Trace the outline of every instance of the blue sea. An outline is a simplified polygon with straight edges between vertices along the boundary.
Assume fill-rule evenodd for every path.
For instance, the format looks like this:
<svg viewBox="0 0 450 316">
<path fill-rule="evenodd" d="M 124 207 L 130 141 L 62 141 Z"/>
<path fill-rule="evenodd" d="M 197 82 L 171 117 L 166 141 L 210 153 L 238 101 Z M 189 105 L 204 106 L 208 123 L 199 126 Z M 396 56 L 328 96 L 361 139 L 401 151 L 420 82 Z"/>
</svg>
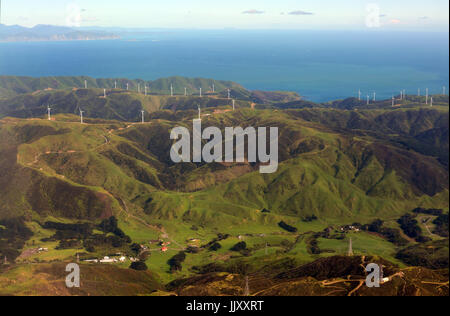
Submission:
<svg viewBox="0 0 450 316">
<path fill-rule="evenodd" d="M 428 87 L 432 93 L 441 93 L 443 85 L 448 87 L 449 77 L 449 33 L 361 31 L 265 31 L 219 30 L 210 31 L 156 30 L 138 32 L 122 33 L 121 40 L 95 41 L 0 43 L 0 75 L 49 76 L 65 76 L 86 75 L 99 78 L 117 77 L 134 79 L 139 78 L 149 80 L 171 76 L 201 77 L 235 81 L 250 89 L 296 91 L 309 100 L 322 102 L 356 95 L 359 88 L 364 95 L 376 92 L 379 98 L 389 98 L 403 89 L 412 94 L 416 94 L 418 88 L 424 89 Z"/>
</svg>

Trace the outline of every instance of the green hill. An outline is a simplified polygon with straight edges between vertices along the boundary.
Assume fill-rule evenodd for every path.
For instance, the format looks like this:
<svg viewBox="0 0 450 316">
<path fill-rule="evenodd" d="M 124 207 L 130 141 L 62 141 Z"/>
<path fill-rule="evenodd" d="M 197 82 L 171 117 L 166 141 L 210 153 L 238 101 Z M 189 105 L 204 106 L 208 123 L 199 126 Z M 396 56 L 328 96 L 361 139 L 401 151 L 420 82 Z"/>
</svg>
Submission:
<svg viewBox="0 0 450 316">
<path fill-rule="evenodd" d="M 448 103 L 432 108 L 418 105 L 402 108 L 345 110 L 329 108 L 279 109 L 255 109 L 252 100 L 238 100 L 236 111 L 232 111 L 228 99 L 218 96 L 194 97 L 145 95 L 121 90 L 111 91 L 105 100 L 102 89 L 87 89 L 47 91 L 21 94 L 0 102 L 0 188 L 0 220 L 21 218 L 30 232 L 26 237 L 15 239 L 22 226 L 0 224 L 0 256 L 23 253 L 30 255 L 18 256 L 17 264 L 67 262 L 80 252 L 98 256 L 119 252 L 129 253 L 133 243 L 147 246 L 150 255 L 142 259 L 153 273 L 159 274 L 162 283 L 192 277 L 209 268 L 204 265 L 221 263 L 221 272 L 239 271 L 245 263 L 256 271 L 263 271 L 262 263 L 275 266 L 278 260 L 292 260 L 292 268 L 323 258 L 346 253 L 349 237 L 354 241 L 354 251 L 359 255 L 381 256 L 402 265 L 421 260 L 416 257 L 426 252 L 426 245 L 407 238 L 396 220 L 418 207 L 426 209 L 443 209 L 447 215 L 449 199 L 448 158 Z M 173 164 L 170 158 L 170 129 L 180 125 L 192 130 L 192 118 L 197 116 L 196 103 L 203 107 L 202 127 L 217 126 L 222 130 L 228 126 L 278 127 L 280 166 L 275 174 L 259 174 L 258 164 L 192 163 Z M 46 222 L 98 225 L 111 216 L 115 216 L 129 243 L 105 247 L 90 244 L 83 238 L 45 227 Z M 181 270 L 169 260 L 181 251 L 186 253 Z M 107 243 L 112 234 L 96 231 L 91 238 Z M 366 228 L 378 218 L 382 220 L 385 230 L 381 232 Z M 162 252 L 159 245 L 148 242 L 160 239 L 171 244 L 167 252 Z M 406 238 L 406 245 L 393 244 L 389 234 Z M 52 104 L 53 121 L 44 117 L 47 104 Z M 148 111 L 145 124 L 137 123 L 141 109 Z M 86 113 L 85 124 L 80 124 L 77 114 L 81 107 Z M 49 253 L 41 254 L 31 252 L 37 247 L 49 248 Z M 5 293 L 23 293 L 23 289 L 0 288 Z M 290 232 L 282 228 L 281 221 L 297 229 Z M 234 246 L 243 240 L 246 246 L 238 252 Z M 353 223 L 362 228 L 357 231 L 345 228 Z M 429 233 L 434 241 L 447 240 Z M 214 243 L 222 247 L 210 250 Z M 132 293 L 143 293 L 140 288 Z"/>
</svg>

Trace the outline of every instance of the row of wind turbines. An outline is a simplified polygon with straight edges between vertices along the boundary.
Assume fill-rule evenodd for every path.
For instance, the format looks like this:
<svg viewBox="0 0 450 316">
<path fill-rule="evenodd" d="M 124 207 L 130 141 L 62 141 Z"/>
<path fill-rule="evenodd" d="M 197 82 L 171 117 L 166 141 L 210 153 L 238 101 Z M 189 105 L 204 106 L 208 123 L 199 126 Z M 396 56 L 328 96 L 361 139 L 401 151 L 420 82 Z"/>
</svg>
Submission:
<svg viewBox="0 0 450 316">
<path fill-rule="evenodd" d="M 174 97 L 174 88 L 172 82 L 170 85 L 170 96 Z M 147 96 L 150 91 L 146 84 L 145 86 L 144 84 L 144 95 Z M 227 99 L 231 99 L 231 90 L 227 88 Z M 137 86 L 137 91 L 138 93 L 142 93 L 141 89 L 141 85 L 139 82 Z M 203 91 L 201 86 L 198 91 L 199 91 L 199 97 L 203 97 Z M 216 91 L 214 82 L 210 88 L 214 94 Z M 188 88 L 184 86 L 184 96 L 188 96 Z M 86 79 L 84 82 L 84 88 L 88 90 L 88 83 Z M 130 91 L 130 84 L 126 82 L 126 91 Z M 104 98 L 108 97 L 107 96 L 107 89 L 103 89 L 104 93 Z M 118 85 L 116 80 L 114 83 L 114 89 L 117 89 Z"/>
<path fill-rule="evenodd" d="M 397 100 L 404 101 L 402 100 L 407 100 L 407 96 L 406 89 L 404 89 L 400 91 L 399 99 L 396 99 L 394 95 L 392 95 L 392 107 L 396 106 L 396 102 Z M 433 105 L 433 96 L 429 94 L 429 88 L 425 88 L 425 103 L 426 105 L 430 104 L 431 108 Z M 371 96 L 367 93 L 366 105 L 370 105 L 371 100 Z M 358 100 L 362 102 L 362 93 L 360 89 L 358 91 Z M 377 100 L 377 96 L 376 92 L 373 92 L 373 96 L 372 100 L 374 104 Z M 446 88 L 445 85 L 442 89 L 442 95 L 446 95 Z M 417 96 L 421 98 L 421 89 L 419 88 L 417 92 Z"/>
</svg>

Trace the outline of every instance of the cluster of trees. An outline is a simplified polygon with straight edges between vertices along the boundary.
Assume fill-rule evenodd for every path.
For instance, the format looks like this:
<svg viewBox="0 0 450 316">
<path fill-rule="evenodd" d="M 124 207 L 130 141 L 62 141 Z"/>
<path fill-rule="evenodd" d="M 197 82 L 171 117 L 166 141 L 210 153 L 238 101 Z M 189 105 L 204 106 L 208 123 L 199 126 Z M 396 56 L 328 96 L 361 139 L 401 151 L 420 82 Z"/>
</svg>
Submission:
<svg viewBox="0 0 450 316">
<path fill-rule="evenodd" d="M 317 216 L 313 215 L 312 216 L 308 216 L 302 219 L 303 222 L 310 222 L 314 221 L 318 219 Z"/>
<path fill-rule="evenodd" d="M 413 210 L 413 213 L 419 214 L 419 213 L 428 215 L 437 216 L 444 214 L 442 209 L 429 209 L 417 208 Z"/>
<path fill-rule="evenodd" d="M 146 262 L 141 261 L 131 262 L 130 269 L 131 269 L 139 271 L 145 271 L 149 269 L 145 263 Z"/>
<path fill-rule="evenodd" d="M 83 223 L 67 224 L 48 221 L 41 226 L 46 229 L 52 229 L 57 230 L 54 235 L 49 238 L 42 239 L 42 241 L 59 241 L 58 249 L 70 249 L 84 247 L 89 252 L 95 252 L 96 247 L 109 247 L 120 248 L 127 244 L 131 243 L 131 238 L 124 233 L 118 226 L 118 220 L 113 216 L 102 221 L 99 225 L 95 226 L 89 223 Z M 94 234 L 93 231 L 95 227 L 105 234 Z"/>
<path fill-rule="evenodd" d="M 168 263 L 170 267 L 170 272 L 173 273 L 177 271 L 182 271 L 182 264 L 185 260 L 186 259 L 186 255 L 185 252 L 179 252 L 179 253 L 170 259 L 169 259 Z"/>
<path fill-rule="evenodd" d="M 5 256 L 9 262 L 13 262 L 20 254 L 20 250 L 24 247 L 26 241 L 33 236 L 32 231 L 25 225 L 25 221 L 23 217 L 19 217 L 17 218 L 13 218 L 0 220 L 0 255 L 1 263 Z"/>
<path fill-rule="evenodd" d="M 449 214 L 442 214 L 438 216 L 433 222 L 436 226 L 433 232 L 438 235 L 442 237 L 449 237 Z"/>
<path fill-rule="evenodd" d="M 230 250 L 238 252 L 240 252 L 247 249 L 247 244 L 243 241 L 241 242 L 240 242 L 234 245 Z"/>
<path fill-rule="evenodd" d="M 289 225 L 283 221 L 281 221 L 278 225 L 285 230 L 289 232 L 295 233 L 299 230 L 298 229 L 290 225 Z"/>
<path fill-rule="evenodd" d="M 423 236 L 422 234 L 422 230 L 418 225 L 418 223 L 414 216 L 409 214 L 402 216 L 397 222 L 400 224 L 401 228 L 407 236 L 414 239 L 418 242 L 426 242 L 431 241 L 431 238 Z"/>
<path fill-rule="evenodd" d="M 213 251 L 217 251 L 222 248 L 221 244 L 217 242 L 216 242 L 210 246 L 209 249 L 209 250 Z"/>
<path fill-rule="evenodd" d="M 382 235 L 390 242 L 398 246 L 404 246 L 408 244 L 408 241 L 404 238 L 402 237 L 401 233 L 398 229 L 392 228 L 383 227 L 384 222 L 382 220 L 378 219 L 376 220 L 370 224 L 364 225 L 360 225 L 361 229 L 372 232 L 378 233 Z"/>
</svg>

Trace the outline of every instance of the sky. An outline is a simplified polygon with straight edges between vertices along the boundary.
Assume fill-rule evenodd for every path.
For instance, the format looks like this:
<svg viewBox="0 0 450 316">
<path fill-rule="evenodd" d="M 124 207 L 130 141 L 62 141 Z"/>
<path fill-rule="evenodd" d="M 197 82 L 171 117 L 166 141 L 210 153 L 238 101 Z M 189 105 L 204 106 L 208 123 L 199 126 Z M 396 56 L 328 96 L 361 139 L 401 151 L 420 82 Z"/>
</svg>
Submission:
<svg viewBox="0 0 450 316">
<path fill-rule="evenodd" d="M 248 29 L 355 29 L 407 30 L 422 31 L 449 31 L 449 0 L 381 0 L 377 1 L 353 0 L 231 0 L 222 1 L 200 0 L 173 0 L 167 1 L 153 0 L 0 0 L 2 4 L 1 23 L 9 25 L 16 24 L 31 27 L 38 24 L 45 24 L 90 27 L 91 26 L 141 28 L 221 29 L 227 28 Z"/>
</svg>

